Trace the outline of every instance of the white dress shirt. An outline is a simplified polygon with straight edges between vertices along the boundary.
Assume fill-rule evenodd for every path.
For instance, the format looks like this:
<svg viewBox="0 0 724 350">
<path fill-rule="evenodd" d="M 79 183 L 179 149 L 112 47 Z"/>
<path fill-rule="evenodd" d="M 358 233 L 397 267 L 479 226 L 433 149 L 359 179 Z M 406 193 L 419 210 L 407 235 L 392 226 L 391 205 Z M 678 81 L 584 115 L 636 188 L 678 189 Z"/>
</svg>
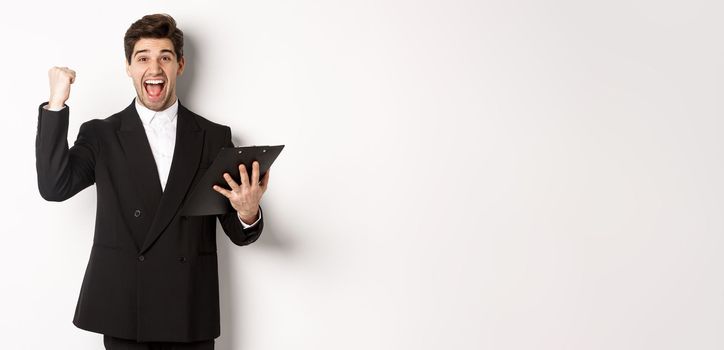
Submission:
<svg viewBox="0 0 724 350">
<path fill-rule="evenodd" d="M 176 140 L 177 119 L 178 105 L 178 99 L 168 109 L 161 111 L 153 111 L 140 104 L 136 98 L 135 103 L 135 108 L 142 122 L 153 156 L 156 164 L 160 182 L 163 190 L 165 189 L 172 162 Z M 256 221 L 250 225 L 245 223 L 237 213 L 239 220 L 244 228 L 248 228 L 257 224 L 262 216 L 260 212 Z M 49 109 L 46 104 L 45 108 L 52 111 L 62 110 L 65 106 L 60 109 Z"/>
<path fill-rule="evenodd" d="M 142 122 L 157 168 L 162 189 L 165 189 L 172 161 L 175 146 L 177 122 L 178 100 L 171 106 L 165 110 L 157 112 L 149 109 L 142 105 L 136 100 L 135 105 L 136 110 Z"/>
</svg>

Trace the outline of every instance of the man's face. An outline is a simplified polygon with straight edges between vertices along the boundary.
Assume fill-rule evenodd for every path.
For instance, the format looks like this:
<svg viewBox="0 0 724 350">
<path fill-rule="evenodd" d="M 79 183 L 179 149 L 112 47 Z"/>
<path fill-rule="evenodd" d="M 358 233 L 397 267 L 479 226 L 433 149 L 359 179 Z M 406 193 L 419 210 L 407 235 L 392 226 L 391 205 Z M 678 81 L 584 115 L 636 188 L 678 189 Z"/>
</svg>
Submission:
<svg viewBox="0 0 724 350">
<path fill-rule="evenodd" d="M 185 63 L 183 57 L 179 59 L 175 55 L 174 47 L 170 39 L 142 38 L 135 44 L 129 65 L 127 62 L 126 70 L 129 77 L 131 77 L 140 103 L 151 110 L 160 111 L 170 107 L 176 100 L 176 77 L 182 75 Z"/>
</svg>

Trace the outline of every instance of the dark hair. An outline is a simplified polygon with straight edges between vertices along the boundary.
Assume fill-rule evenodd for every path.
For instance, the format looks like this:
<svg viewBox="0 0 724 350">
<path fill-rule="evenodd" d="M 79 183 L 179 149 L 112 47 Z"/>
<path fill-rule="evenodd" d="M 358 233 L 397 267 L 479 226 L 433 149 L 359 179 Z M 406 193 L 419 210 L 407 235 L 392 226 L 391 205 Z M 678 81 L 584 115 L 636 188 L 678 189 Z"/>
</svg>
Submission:
<svg viewBox="0 0 724 350">
<path fill-rule="evenodd" d="M 131 25 L 126 32 L 124 38 L 124 46 L 127 63 L 130 64 L 133 51 L 136 42 L 143 38 L 157 38 L 155 39 L 165 38 L 170 39 L 173 44 L 177 60 L 180 60 L 183 56 L 183 32 L 177 28 L 175 20 L 169 14 L 154 14 L 147 15 L 138 20 Z"/>
</svg>

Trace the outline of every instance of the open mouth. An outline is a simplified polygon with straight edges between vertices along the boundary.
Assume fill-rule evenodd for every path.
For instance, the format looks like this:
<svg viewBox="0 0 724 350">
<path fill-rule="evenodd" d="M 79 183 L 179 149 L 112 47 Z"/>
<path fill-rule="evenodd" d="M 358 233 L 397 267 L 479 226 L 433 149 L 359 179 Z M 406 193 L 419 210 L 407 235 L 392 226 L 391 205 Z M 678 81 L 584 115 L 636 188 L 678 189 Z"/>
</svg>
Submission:
<svg viewBox="0 0 724 350">
<path fill-rule="evenodd" d="M 151 99 L 157 99 L 161 97 L 165 86 L 165 81 L 161 79 L 149 79 L 144 81 L 144 87 L 147 94 Z"/>
</svg>

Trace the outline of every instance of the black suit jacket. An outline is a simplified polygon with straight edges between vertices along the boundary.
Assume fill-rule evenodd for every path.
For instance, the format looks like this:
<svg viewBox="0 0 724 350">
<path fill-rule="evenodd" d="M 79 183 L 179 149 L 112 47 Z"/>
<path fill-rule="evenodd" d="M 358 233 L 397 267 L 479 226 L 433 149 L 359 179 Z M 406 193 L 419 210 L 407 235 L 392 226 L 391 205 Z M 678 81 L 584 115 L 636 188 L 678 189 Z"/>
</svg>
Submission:
<svg viewBox="0 0 724 350">
<path fill-rule="evenodd" d="M 91 120 L 82 124 L 75 144 L 69 149 L 67 139 L 69 107 L 57 112 L 47 111 L 40 105 L 36 143 L 36 162 L 40 194 L 48 201 L 64 201 L 95 182 L 97 194 L 96 222 L 92 249 L 80 292 L 73 323 L 79 328 L 116 337 L 144 341 L 187 342 L 217 338 L 220 334 L 218 277 L 215 233 L 217 217 L 232 243 L 242 246 L 256 241 L 263 229 L 263 221 L 252 227 L 244 229 L 235 213 L 216 216 L 189 217 L 178 215 L 187 195 L 221 148 L 233 146 L 229 127 L 213 123 L 179 105 L 176 144 L 165 192 L 161 187 L 154 159 L 141 121 L 132 102 L 126 109 L 103 120 Z"/>
</svg>

